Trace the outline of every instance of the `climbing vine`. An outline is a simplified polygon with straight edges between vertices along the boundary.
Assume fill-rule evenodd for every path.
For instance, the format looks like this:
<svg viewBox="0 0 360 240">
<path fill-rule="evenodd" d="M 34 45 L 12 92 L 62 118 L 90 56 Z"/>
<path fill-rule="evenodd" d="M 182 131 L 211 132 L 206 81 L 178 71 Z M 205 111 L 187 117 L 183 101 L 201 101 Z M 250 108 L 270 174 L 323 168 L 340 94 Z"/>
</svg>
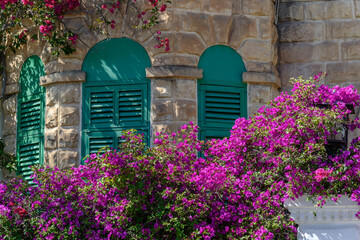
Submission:
<svg viewBox="0 0 360 240">
<path fill-rule="evenodd" d="M 134 18 L 141 20 L 132 23 L 133 27 L 149 30 L 155 25 L 159 23 L 159 17 L 160 13 L 165 11 L 171 2 L 168 0 L 113 0 L 97 1 L 75 0 L 0 0 L 0 51 L 3 52 L 8 49 L 12 49 L 14 51 L 26 42 L 41 39 L 46 41 L 53 49 L 51 54 L 56 55 L 63 53 L 67 55 L 74 52 L 76 42 L 80 40 L 76 32 L 70 31 L 64 22 L 64 17 L 68 12 L 82 10 L 87 14 L 86 23 L 90 30 L 93 30 L 95 34 L 102 34 L 109 35 L 109 29 L 115 28 L 118 23 L 116 17 L 119 12 L 120 15 L 135 14 Z M 160 32 L 152 32 L 158 41 L 157 48 L 165 46 L 165 50 L 169 50 L 169 41 L 160 37 Z"/>
</svg>

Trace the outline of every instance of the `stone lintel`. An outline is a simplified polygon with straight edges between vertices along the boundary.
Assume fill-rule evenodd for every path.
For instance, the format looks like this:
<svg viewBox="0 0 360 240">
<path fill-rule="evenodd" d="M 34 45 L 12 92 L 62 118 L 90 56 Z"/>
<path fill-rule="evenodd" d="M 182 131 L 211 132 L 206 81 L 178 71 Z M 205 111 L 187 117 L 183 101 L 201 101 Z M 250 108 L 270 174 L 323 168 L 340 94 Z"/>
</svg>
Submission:
<svg viewBox="0 0 360 240">
<path fill-rule="evenodd" d="M 277 87 L 281 87 L 281 82 L 279 77 L 272 73 L 268 73 L 252 72 L 244 72 L 243 75 L 243 82 L 245 83 L 254 84 L 258 84 L 273 85 Z"/>
<path fill-rule="evenodd" d="M 69 71 L 65 72 L 57 73 L 50 74 L 42 77 L 40 77 L 40 85 L 43 86 L 47 86 L 55 84 L 63 84 L 70 83 L 85 82 L 86 80 L 86 72 L 77 70 L 73 70 L 75 71 Z"/>
<path fill-rule="evenodd" d="M 204 70 L 193 67 L 181 66 L 162 66 L 158 67 L 152 67 L 146 68 L 146 77 L 150 79 L 201 79 L 203 76 L 203 71 Z"/>
</svg>

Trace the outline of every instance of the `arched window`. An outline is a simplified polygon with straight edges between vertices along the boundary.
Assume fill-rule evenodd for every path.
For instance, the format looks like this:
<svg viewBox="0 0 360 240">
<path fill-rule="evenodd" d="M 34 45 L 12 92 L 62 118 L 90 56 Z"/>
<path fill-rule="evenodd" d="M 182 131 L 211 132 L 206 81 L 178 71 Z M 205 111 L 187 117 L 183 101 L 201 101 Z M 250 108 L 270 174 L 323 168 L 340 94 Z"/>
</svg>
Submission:
<svg viewBox="0 0 360 240">
<path fill-rule="evenodd" d="M 247 116 L 247 90 L 246 85 L 242 80 L 242 73 L 246 71 L 244 63 L 241 57 L 236 51 L 229 47 L 220 45 L 209 47 L 201 56 L 198 67 L 203 70 L 203 78 L 198 81 L 198 110 L 200 133 L 200 139 L 222 138 L 230 135 L 230 130 L 234 124 L 234 120 L 238 118 Z"/>
<path fill-rule="evenodd" d="M 18 96 L 17 119 L 17 150 L 18 174 L 23 176 L 26 181 L 32 182 L 30 177 L 32 173 L 29 167 L 35 164 L 43 164 L 44 152 L 44 123 L 45 101 L 45 89 L 39 85 L 39 78 L 45 75 L 44 64 L 38 56 L 30 56 L 24 63 L 21 70 L 19 82 L 20 82 L 20 93 Z"/>
<path fill-rule="evenodd" d="M 100 42 L 91 49 L 85 58 L 82 69 L 87 73 L 87 81 L 83 84 L 82 143 L 82 158 L 91 153 L 95 153 L 104 146 L 117 147 L 121 139 L 121 131 L 128 129 L 135 129 L 144 134 L 148 142 L 149 136 L 150 83 L 146 78 L 145 68 L 152 66 L 149 57 L 145 49 L 139 44 L 132 40 L 125 38 L 111 39 Z"/>
</svg>

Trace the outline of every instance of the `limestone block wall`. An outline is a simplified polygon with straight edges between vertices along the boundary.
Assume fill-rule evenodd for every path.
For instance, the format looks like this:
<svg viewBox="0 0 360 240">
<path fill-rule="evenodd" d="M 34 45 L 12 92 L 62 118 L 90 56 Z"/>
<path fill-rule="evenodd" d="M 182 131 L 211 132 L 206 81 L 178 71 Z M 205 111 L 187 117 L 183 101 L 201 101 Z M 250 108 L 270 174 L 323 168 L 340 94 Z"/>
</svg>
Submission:
<svg viewBox="0 0 360 240">
<path fill-rule="evenodd" d="M 197 79 L 200 79 L 202 70 L 197 68 L 201 54 L 210 46 L 221 44 L 231 47 L 239 53 L 244 61 L 247 71 L 242 78 L 248 85 L 248 114 L 252 115 L 259 107 L 278 94 L 278 90 L 281 85 L 276 66 L 278 60 L 277 39 L 277 30 L 274 24 L 275 14 L 274 0 L 176 0 L 169 6 L 168 11 L 161 15 L 161 20 L 155 31 L 161 31 L 164 37 L 169 37 L 171 48 L 169 52 L 154 48 L 156 41 L 150 32 L 131 27 L 138 21 L 137 14 L 123 14 L 126 8 L 124 4 L 121 14 L 114 15 L 118 26 L 114 29 L 110 29 L 110 38 L 120 38 L 125 37 L 135 40 L 145 48 L 151 60 L 152 66 L 147 72 L 147 77 L 151 83 L 152 92 L 151 121 L 153 131 L 173 131 L 181 125 L 189 121 L 197 121 Z M 85 13 L 93 1 L 89 0 L 74 11 L 65 15 L 63 21 L 80 39 L 76 45 L 76 52 L 70 55 L 51 56 L 51 48 L 42 41 L 41 37 L 36 41 L 30 41 L 15 53 L 8 52 L 6 58 L 6 69 L 7 79 L 5 93 L 6 97 L 2 105 L 2 112 L 4 119 L 3 137 L 7 146 L 5 151 L 15 154 L 16 138 L 16 101 L 19 90 L 19 74 L 23 63 L 29 56 L 38 55 L 45 65 L 46 77 L 42 78 L 41 83 L 46 89 L 45 136 L 45 164 L 51 166 L 70 167 L 80 162 L 81 120 L 82 97 L 81 84 L 87 79 L 81 71 L 82 65 L 88 51 L 95 45 L 107 37 L 103 35 L 98 35 L 88 29 L 86 24 L 91 16 Z M 148 0 L 138 0 L 145 8 Z"/>
<path fill-rule="evenodd" d="M 283 86 L 282 90 L 286 91 L 290 90 L 289 78 L 302 75 L 305 77 L 312 76 L 321 71 L 325 71 L 329 74 L 326 80 L 326 84 L 343 86 L 352 84 L 360 90 L 360 1 L 356 0 L 338 0 L 334 1 L 314 0 L 282 0 L 279 13 L 279 22 L 278 26 L 279 36 L 279 69 L 281 80 Z"/>
</svg>

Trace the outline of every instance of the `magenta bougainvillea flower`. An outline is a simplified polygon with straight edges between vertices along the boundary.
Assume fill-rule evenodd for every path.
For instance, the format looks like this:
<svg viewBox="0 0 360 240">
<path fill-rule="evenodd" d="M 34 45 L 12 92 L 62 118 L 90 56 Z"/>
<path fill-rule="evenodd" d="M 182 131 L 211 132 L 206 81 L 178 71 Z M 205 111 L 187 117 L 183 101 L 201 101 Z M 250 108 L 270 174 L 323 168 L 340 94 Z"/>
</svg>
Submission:
<svg viewBox="0 0 360 240">
<path fill-rule="evenodd" d="M 296 224 L 283 205 L 285 199 L 307 195 L 322 205 L 330 199 L 335 201 L 344 194 L 349 196 L 352 200 L 360 203 L 360 141 L 356 137 L 349 147 L 331 155 L 326 152 L 327 137 L 340 130 L 339 126 L 350 124 L 352 130 L 359 126 L 358 120 L 345 123 L 343 117 L 348 113 L 347 104 L 359 107 L 360 97 L 352 86 L 342 88 L 338 87 L 316 86 L 323 73 L 309 80 L 294 79 L 294 88 L 292 94 L 282 93 L 252 117 L 236 119 L 229 138 L 200 141 L 197 137 L 199 129 L 191 122 L 173 134 L 156 133 L 154 141 L 157 145 L 153 148 L 145 148 L 143 136 L 133 131 L 124 132 L 122 138 L 123 142 L 119 149 L 103 149 L 97 154 L 91 154 L 81 166 L 66 170 L 33 167 L 36 186 L 30 186 L 20 177 L 0 184 L 0 237 L 8 239 L 257 239 L 296 239 Z M 319 103 L 329 104 L 329 108 L 318 108 Z"/>
</svg>

